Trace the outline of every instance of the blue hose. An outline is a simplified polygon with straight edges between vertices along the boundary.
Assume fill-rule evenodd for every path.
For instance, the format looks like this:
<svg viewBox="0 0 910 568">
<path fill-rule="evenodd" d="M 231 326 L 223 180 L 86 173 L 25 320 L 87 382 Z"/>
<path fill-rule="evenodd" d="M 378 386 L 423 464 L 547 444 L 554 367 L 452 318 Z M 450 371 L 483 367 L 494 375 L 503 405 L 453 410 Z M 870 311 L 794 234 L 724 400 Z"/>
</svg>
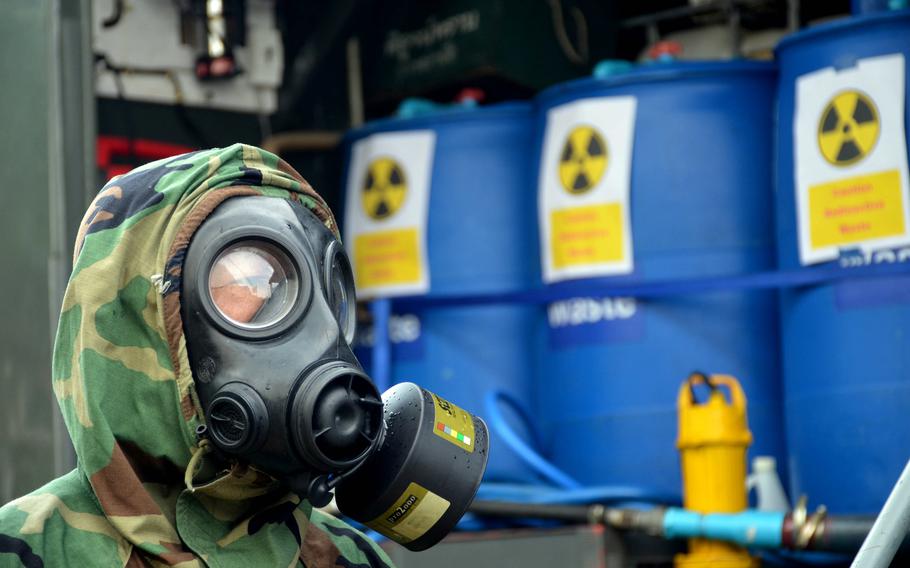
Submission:
<svg viewBox="0 0 910 568">
<path fill-rule="evenodd" d="M 512 396 L 500 390 L 494 390 L 487 393 L 485 400 L 485 408 L 492 430 L 529 466 L 544 479 L 558 487 L 566 489 L 579 489 L 583 486 L 567 474 L 549 462 L 527 444 L 508 424 L 500 411 L 499 402 L 504 402 L 511 406 L 526 424 L 531 424 L 527 413 L 520 403 Z"/>
<path fill-rule="evenodd" d="M 655 504 L 670 505 L 679 505 L 681 501 L 679 495 L 668 494 L 642 487 L 615 485 L 582 487 L 577 489 L 566 489 L 543 486 L 491 483 L 485 481 L 478 490 L 476 499 L 538 504 L 586 504 L 590 503 L 613 504 L 621 503 L 626 506 L 640 505 L 651 506 Z"/>
<path fill-rule="evenodd" d="M 510 406 L 533 433 L 532 422 L 520 402 L 507 393 L 500 390 L 494 390 L 487 393 L 485 400 L 485 408 L 491 429 L 516 455 L 544 479 L 556 487 L 552 487 L 482 484 L 478 493 L 479 499 L 496 499 L 535 503 L 549 503 L 626 502 L 677 504 L 681 501 L 679 495 L 670 495 L 644 487 L 632 486 L 601 486 L 585 487 L 577 481 L 544 458 L 520 437 L 504 418 L 498 403 L 503 402 Z"/>
</svg>

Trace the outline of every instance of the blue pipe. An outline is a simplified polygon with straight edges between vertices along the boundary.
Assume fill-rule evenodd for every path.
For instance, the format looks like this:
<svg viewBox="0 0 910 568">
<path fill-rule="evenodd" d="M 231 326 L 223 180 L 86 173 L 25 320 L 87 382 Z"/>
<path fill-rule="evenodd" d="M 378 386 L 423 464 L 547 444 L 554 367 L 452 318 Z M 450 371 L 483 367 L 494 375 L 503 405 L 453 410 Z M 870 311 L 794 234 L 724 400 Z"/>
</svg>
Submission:
<svg viewBox="0 0 910 568">
<path fill-rule="evenodd" d="M 391 344 L 389 338 L 389 322 L 391 314 L 391 299 L 378 299 L 371 302 L 370 307 L 373 319 L 372 370 L 372 380 L 381 394 L 391 386 Z"/>
<path fill-rule="evenodd" d="M 883 263 L 846 269 L 839 265 L 821 266 L 812 270 L 767 271 L 740 275 L 718 276 L 666 280 L 643 283 L 617 284 L 608 277 L 579 280 L 556 287 L 537 288 L 505 293 L 453 294 L 403 297 L 398 300 L 399 305 L 407 309 L 455 307 L 519 303 L 530 304 L 543 304 L 583 296 L 626 296 L 640 298 L 675 297 L 716 292 L 728 292 L 746 290 L 786 289 L 838 282 L 844 280 L 870 279 L 910 274 L 910 263 Z"/>
<path fill-rule="evenodd" d="M 668 508 L 665 513 L 663 531 L 665 538 L 703 538 L 726 541 L 746 547 L 771 548 L 781 548 L 785 513 L 749 510 L 738 513 L 716 513 L 704 514 L 677 508 Z"/>
</svg>

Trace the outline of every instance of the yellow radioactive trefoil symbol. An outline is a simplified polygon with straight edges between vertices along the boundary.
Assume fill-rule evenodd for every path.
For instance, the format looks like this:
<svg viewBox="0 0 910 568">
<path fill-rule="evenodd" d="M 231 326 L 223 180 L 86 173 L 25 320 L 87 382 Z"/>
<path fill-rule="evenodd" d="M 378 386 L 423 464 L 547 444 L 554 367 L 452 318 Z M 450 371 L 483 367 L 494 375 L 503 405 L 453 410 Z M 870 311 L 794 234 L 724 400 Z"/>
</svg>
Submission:
<svg viewBox="0 0 910 568">
<path fill-rule="evenodd" d="M 867 156 L 875 147 L 880 131 L 880 117 L 876 106 L 870 97 L 856 90 L 846 90 L 835 95 L 825 108 L 819 120 L 818 131 L 818 143 L 821 154 L 830 163 L 837 166 L 847 166 L 858 162 Z"/>
<path fill-rule="evenodd" d="M 571 130 L 565 141 L 560 155 L 558 171 L 560 180 L 565 190 L 571 194 L 582 194 L 592 189 L 601 179 L 608 165 L 608 152 L 607 145 L 603 137 L 595 128 L 583 124 Z"/>
<path fill-rule="evenodd" d="M 368 216 L 376 220 L 386 219 L 394 214 L 400 209 L 406 198 L 407 192 L 407 183 L 404 170 L 400 164 L 392 158 L 380 157 L 370 163 L 362 185 L 362 205 L 365 212 Z"/>
</svg>

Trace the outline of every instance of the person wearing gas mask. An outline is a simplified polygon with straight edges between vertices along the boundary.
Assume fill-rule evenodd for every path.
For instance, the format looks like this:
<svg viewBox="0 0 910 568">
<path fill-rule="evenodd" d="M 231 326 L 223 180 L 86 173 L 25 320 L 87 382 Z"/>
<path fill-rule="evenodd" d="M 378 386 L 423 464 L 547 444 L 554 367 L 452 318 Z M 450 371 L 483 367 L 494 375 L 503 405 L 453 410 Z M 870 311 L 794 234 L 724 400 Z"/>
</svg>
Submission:
<svg viewBox="0 0 910 568">
<path fill-rule="evenodd" d="M 392 433 L 399 411 L 390 412 L 350 351 L 354 322 L 354 285 L 333 215 L 319 195 L 285 161 L 257 148 L 239 144 L 154 162 L 110 181 L 90 205 L 77 234 L 73 270 L 65 295 L 54 349 L 53 386 L 78 458 L 78 469 L 0 508 L 0 566 L 40 566 L 383 567 L 393 565 L 380 547 L 349 525 L 314 508 L 326 504 L 337 487 L 344 511 L 413 549 L 428 547 L 453 527 L 471 499 L 486 461 L 484 424 L 464 412 L 439 414 L 446 402 L 411 384 L 394 397 L 426 411 L 426 428 L 406 442 Z M 413 445 L 439 463 L 437 451 L 458 452 L 480 460 L 466 486 L 456 489 L 433 485 L 449 472 L 412 466 L 409 449 Z M 443 440 L 447 427 L 477 432 L 469 447 Z"/>
</svg>

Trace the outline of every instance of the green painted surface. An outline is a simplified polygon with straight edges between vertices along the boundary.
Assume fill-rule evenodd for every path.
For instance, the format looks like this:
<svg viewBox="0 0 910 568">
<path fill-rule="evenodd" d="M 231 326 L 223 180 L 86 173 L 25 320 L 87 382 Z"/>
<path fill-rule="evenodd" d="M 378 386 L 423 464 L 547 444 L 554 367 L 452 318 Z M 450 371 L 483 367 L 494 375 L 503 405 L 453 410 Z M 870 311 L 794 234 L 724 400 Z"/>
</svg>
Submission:
<svg viewBox="0 0 910 568">
<path fill-rule="evenodd" d="M 49 22 L 50 11 L 46 0 L 5 3 L 0 25 L 0 125 L 0 169 L 3 173 L 3 186 L 0 190 L 0 241 L 3 245 L 0 284 L 0 445 L 0 504 L 48 481 L 54 474 L 53 423 L 56 410 L 50 381 L 51 339 L 48 284 L 49 221 L 48 206 L 49 184 L 48 164 Z"/>
</svg>

